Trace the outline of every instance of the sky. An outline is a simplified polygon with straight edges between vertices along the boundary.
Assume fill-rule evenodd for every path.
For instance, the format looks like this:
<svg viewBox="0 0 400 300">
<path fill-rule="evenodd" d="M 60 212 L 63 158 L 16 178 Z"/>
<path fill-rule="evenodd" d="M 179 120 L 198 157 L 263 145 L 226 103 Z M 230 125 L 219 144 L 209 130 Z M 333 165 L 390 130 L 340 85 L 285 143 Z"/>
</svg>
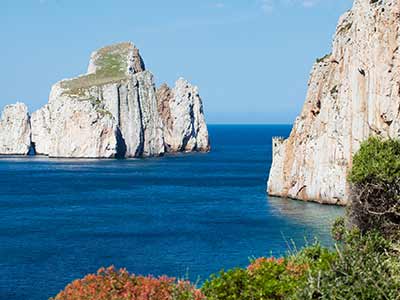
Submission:
<svg viewBox="0 0 400 300">
<path fill-rule="evenodd" d="M 124 41 L 131 41 L 139 48 L 148 69 L 155 75 L 157 87 L 164 82 L 172 85 L 181 76 L 199 87 L 208 123 L 291 124 L 300 112 L 304 102 L 310 71 L 315 60 L 331 51 L 332 38 L 340 15 L 350 8 L 353 0 L 39 0 L 0 0 L 0 107 L 19 101 L 27 104 L 31 113 L 47 103 L 51 86 L 58 81 L 85 73 L 91 52 L 106 45 Z"/>
</svg>

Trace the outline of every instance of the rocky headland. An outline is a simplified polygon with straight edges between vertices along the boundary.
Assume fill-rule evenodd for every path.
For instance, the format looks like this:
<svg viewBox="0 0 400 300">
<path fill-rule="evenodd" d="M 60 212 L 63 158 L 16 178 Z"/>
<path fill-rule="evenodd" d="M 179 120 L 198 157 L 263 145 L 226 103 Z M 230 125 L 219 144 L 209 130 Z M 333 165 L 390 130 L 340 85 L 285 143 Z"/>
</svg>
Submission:
<svg viewBox="0 0 400 300">
<path fill-rule="evenodd" d="M 167 152 L 185 152 L 198 151 L 205 152 L 210 150 L 209 138 L 201 99 L 197 88 L 181 78 L 173 89 L 163 84 L 157 91 L 152 73 L 147 70 L 138 49 L 131 43 L 122 43 L 102 48 L 91 55 L 87 74 L 74 78 L 60 81 L 52 87 L 48 103 L 30 116 L 26 105 L 19 103 L 7 106 L 4 110 L 0 122 L 0 154 L 13 155 L 26 155 L 31 151 L 37 154 L 52 157 L 75 158 L 149 157 L 162 155 Z"/>
<path fill-rule="evenodd" d="M 395 138 L 400 137 L 400 0 L 355 0 L 353 8 L 341 17 L 334 37 L 332 53 L 318 59 L 312 70 L 306 99 L 302 113 L 296 120 L 289 139 L 277 138 L 273 140 L 273 161 L 268 183 L 268 193 L 272 195 L 322 203 L 344 205 L 348 202 L 349 188 L 346 178 L 352 163 L 353 154 L 359 149 L 361 143 L 372 135 Z"/>
</svg>

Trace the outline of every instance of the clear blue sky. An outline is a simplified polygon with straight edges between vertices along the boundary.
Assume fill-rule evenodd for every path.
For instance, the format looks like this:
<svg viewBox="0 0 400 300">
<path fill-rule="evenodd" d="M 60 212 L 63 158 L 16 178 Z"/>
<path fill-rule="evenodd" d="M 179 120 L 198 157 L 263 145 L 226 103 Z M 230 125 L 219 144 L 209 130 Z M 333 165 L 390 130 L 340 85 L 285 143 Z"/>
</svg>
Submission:
<svg viewBox="0 0 400 300">
<path fill-rule="evenodd" d="M 339 16 L 352 6 L 352 0 L 139 0 L 1 0 L 0 5 L 0 106 L 19 101 L 26 102 L 32 112 L 45 104 L 52 84 L 64 78 L 72 77 L 85 72 L 91 52 L 99 47 L 117 42 L 130 40 L 139 47 L 148 69 L 154 73 L 158 85 L 164 82 L 172 84 L 180 75 L 199 86 L 205 108 L 208 123 L 292 123 L 303 104 L 310 70 L 316 58 L 330 52 L 332 36 Z"/>
</svg>

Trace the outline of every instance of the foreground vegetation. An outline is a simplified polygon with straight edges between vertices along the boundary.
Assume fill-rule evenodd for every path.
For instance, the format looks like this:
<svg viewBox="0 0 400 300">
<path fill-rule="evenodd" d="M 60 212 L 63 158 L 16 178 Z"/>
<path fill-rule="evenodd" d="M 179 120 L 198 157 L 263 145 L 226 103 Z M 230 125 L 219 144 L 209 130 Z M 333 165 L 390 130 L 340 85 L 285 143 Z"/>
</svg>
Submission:
<svg viewBox="0 0 400 300">
<path fill-rule="evenodd" d="M 205 300 L 205 296 L 188 281 L 178 280 L 164 276 L 156 278 L 149 276 L 137 276 L 130 274 L 124 269 L 116 270 L 113 266 L 106 269 L 102 268 L 95 274 L 91 274 L 80 280 L 76 280 L 67 286 L 64 291 L 60 292 L 55 298 L 51 298 L 51 300 L 87 300 L 91 299 L 96 300 L 147 300 L 151 299 L 164 300 L 184 300 L 188 299 L 193 300 Z"/>
<path fill-rule="evenodd" d="M 265 257 L 252 260 L 247 268 L 237 268 L 212 275 L 199 289 L 187 281 L 179 281 L 165 277 L 155 278 L 130 275 L 124 270 L 102 269 L 95 275 L 90 275 L 69 285 L 66 289 L 56 296 L 54 300 L 168 300 L 280 300 L 325 299 L 400 300 L 400 142 L 392 140 L 383 141 L 377 138 L 372 138 L 363 144 L 355 157 L 349 180 L 352 185 L 352 199 L 346 218 L 337 220 L 332 230 L 332 234 L 337 243 L 335 251 L 323 247 L 316 243 L 296 253 L 292 253 L 283 258 Z"/>
</svg>

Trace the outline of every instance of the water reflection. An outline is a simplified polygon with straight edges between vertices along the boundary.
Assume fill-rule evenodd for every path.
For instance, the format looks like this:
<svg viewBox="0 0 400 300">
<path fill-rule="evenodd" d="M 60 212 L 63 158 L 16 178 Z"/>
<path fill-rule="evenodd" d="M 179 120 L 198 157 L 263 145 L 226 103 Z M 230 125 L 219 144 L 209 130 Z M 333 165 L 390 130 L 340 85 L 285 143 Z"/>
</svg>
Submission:
<svg viewBox="0 0 400 300">
<path fill-rule="evenodd" d="M 294 226 L 312 228 L 313 239 L 315 237 L 321 240 L 325 244 L 331 244 L 331 241 L 327 238 L 330 234 L 331 227 L 326 224 L 332 224 L 339 217 L 344 215 L 344 207 L 324 205 L 320 204 L 295 200 L 291 199 L 274 197 L 268 197 L 267 204 L 272 214 L 285 219 L 290 222 Z"/>
</svg>

